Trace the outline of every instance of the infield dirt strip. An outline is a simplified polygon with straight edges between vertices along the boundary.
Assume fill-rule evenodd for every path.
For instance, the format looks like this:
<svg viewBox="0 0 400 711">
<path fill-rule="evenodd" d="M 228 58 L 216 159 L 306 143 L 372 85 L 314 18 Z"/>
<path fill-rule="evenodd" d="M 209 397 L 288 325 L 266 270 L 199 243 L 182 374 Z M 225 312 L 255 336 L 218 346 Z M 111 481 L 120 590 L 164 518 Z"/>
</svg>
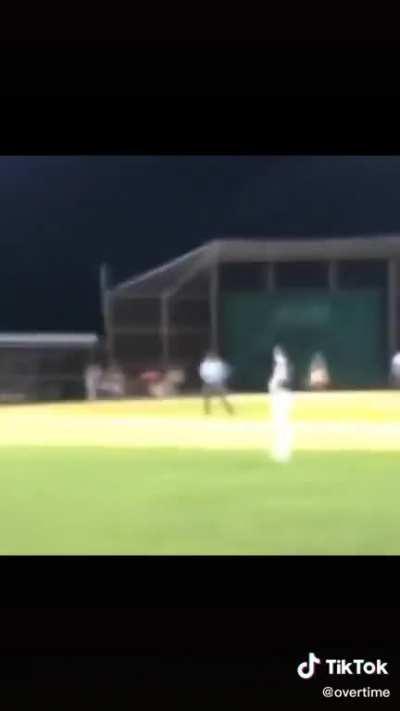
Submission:
<svg viewBox="0 0 400 711">
<path fill-rule="evenodd" d="M 229 419 L 216 415 L 206 418 L 200 413 L 192 416 L 152 415 L 139 416 L 136 412 L 130 416 L 129 410 L 116 408 L 100 412 L 91 406 L 83 404 L 76 409 L 66 406 L 38 406 L 6 407 L 0 410 L 0 446 L 87 446 L 137 448 L 165 447 L 215 449 L 248 449 L 265 450 L 271 444 L 271 427 L 267 416 L 265 421 L 242 419 L 237 415 Z M 313 422 L 299 420 L 294 423 L 294 448 L 300 450 L 341 450 L 400 451 L 400 422 L 334 421 Z"/>
</svg>

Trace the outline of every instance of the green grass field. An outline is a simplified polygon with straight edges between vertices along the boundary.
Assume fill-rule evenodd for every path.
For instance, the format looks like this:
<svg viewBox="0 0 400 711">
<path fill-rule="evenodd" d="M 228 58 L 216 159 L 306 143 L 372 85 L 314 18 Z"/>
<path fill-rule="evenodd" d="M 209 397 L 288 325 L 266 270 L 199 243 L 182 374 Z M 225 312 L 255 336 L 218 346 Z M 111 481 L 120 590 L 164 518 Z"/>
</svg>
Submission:
<svg viewBox="0 0 400 711">
<path fill-rule="evenodd" d="M 234 399 L 238 414 L 232 420 L 218 411 L 211 418 L 203 418 L 199 400 L 61 405 L 1 408 L 0 417 L 0 554 L 212 554 L 400 554 L 400 393 L 345 394 L 298 396 L 295 408 L 297 443 L 292 461 L 283 465 L 271 462 L 268 451 L 268 404 L 265 397 L 241 396 Z"/>
</svg>

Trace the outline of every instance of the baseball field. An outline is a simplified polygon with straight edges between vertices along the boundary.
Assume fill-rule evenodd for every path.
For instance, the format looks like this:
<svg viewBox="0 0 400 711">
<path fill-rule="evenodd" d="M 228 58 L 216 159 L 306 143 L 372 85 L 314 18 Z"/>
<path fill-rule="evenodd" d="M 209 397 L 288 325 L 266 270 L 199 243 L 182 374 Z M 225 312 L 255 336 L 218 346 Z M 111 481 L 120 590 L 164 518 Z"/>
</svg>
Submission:
<svg viewBox="0 0 400 711">
<path fill-rule="evenodd" d="M 216 402 L 212 415 L 204 417 L 200 398 L 37 405 L 2 406 L 0 410 L 0 555 L 73 554 L 150 555 L 159 554 L 228 555 L 400 554 L 400 392 L 294 394 L 295 449 L 290 463 L 279 464 L 270 459 L 271 425 L 267 395 L 232 395 L 235 416 L 228 416 Z"/>
</svg>

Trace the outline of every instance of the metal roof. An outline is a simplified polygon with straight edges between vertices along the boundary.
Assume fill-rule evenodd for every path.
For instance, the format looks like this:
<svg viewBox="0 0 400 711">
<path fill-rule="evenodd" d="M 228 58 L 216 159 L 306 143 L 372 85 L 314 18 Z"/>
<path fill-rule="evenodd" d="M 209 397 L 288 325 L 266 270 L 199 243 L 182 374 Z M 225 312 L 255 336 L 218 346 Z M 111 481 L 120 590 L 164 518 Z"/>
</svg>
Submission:
<svg viewBox="0 0 400 711">
<path fill-rule="evenodd" d="M 220 261 L 224 262 L 239 261 L 264 261 L 279 260 L 286 261 L 332 259 L 359 259 L 400 257 L 400 234 L 396 235 L 386 235 L 320 238 L 316 237 L 307 239 L 295 238 L 256 239 L 234 238 L 217 240 Z"/>
<path fill-rule="evenodd" d="M 98 344 L 98 336 L 95 334 L 90 334 L 84 333 L 80 334 L 74 333 L 0 333 L 0 346 L 17 347 L 29 347 L 33 346 L 44 347 L 56 347 L 73 346 L 90 347 Z"/>
<path fill-rule="evenodd" d="M 400 258 L 400 234 L 384 234 L 382 235 L 335 237 L 291 238 L 284 237 L 268 238 L 243 238 L 239 237 L 215 239 L 179 257 L 150 270 L 117 284 L 111 291 L 115 296 L 154 296 L 174 292 L 177 284 L 181 284 L 189 280 L 191 276 L 206 270 L 215 263 L 256 262 L 274 262 L 330 260 L 379 259 Z"/>
</svg>

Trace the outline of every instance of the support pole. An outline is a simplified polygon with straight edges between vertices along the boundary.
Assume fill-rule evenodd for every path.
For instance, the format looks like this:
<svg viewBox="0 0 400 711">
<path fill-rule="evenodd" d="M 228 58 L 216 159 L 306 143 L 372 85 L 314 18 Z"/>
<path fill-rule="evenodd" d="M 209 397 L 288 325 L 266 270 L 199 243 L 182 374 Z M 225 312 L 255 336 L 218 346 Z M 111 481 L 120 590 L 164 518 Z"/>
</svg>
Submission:
<svg viewBox="0 0 400 711">
<path fill-rule="evenodd" d="M 275 290 L 276 285 L 275 280 L 275 265 L 272 261 L 267 264 L 267 289 L 269 293 L 273 293 Z"/>
<path fill-rule="evenodd" d="M 162 347 L 162 365 L 164 370 L 167 371 L 169 367 L 170 355 L 170 334 L 169 311 L 169 300 L 168 295 L 164 294 L 161 297 L 161 305 L 160 324 Z"/>
<path fill-rule="evenodd" d="M 328 281 L 329 291 L 332 292 L 337 291 L 338 287 L 338 272 L 337 263 L 334 259 L 328 262 Z"/>
<path fill-rule="evenodd" d="M 112 362 L 114 358 L 114 339 L 112 319 L 112 308 L 111 295 L 109 285 L 109 271 L 106 264 L 102 264 L 100 267 L 100 291 L 101 307 L 106 347 L 106 352 L 107 362 Z"/>
<path fill-rule="evenodd" d="M 388 341 L 389 359 L 393 356 L 398 347 L 398 330 L 397 326 L 398 322 L 397 317 L 397 291 L 398 287 L 397 280 L 397 265 L 395 259 L 390 259 L 388 262 L 388 287 L 387 291 L 388 295 Z"/>
<path fill-rule="evenodd" d="M 210 346 L 211 350 L 218 352 L 219 343 L 218 322 L 219 294 L 219 270 L 218 247 L 218 243 L 215 243 L 215 248 L 213 251 L 210 275 L 210 292 L 209 296 L 210 310 L 210 323 L 211 327 L 210 332 Z"/>
</svg>

